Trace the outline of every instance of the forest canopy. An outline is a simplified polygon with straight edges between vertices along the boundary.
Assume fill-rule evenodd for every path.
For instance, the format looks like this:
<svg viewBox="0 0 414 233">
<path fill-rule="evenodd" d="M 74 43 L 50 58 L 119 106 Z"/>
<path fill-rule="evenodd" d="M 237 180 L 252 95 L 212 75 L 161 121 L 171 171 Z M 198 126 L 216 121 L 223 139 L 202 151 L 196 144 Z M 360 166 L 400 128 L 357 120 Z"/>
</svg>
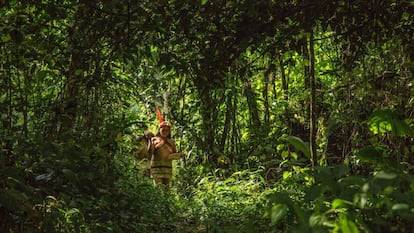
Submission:
<svg viewBox="0 0 414 233">
<path fill-rule="evenodd" d="M 413 229 L 414 211 L 414 2 L 409 0 L 334 1 L 320 0 L 211 1 L 158 0 L 70 1 L 0 0 L 0 232 L 390 232 L 409 232 Z M 172 191 L 166 193 L 143 174 L 143 163 L 136 155 L 136 136 L 147 130 L 156 131 L 158 123 L 155 112 L 157 106 L 172 125 L 172 135 L 184 157 L 175 163 Z"/>
</svg>

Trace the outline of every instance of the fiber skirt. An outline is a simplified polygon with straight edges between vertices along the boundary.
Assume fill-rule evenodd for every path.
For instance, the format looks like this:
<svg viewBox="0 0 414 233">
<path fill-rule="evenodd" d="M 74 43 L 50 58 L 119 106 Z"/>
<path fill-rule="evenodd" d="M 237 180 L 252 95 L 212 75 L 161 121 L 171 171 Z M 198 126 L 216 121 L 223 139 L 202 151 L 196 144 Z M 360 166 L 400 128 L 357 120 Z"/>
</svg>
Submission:
<svg viewBox="0 0 414 233">
<path fill-rule="evenodd" d="M 172 176 L 172 167 L 163 166 L 161 167 L 151 167 L 150 174 L 151 178 L 171 178 Z"/>
</svg>

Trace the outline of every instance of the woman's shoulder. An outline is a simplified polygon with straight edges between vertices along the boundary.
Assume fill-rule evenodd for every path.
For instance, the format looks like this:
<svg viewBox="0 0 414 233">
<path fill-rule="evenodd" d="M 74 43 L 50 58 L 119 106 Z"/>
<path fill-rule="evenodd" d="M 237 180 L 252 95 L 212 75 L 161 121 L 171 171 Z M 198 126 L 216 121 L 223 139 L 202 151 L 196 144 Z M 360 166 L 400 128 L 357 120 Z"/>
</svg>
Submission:
<svg viewBox="0 0 414 233">
<path fill-rule="evenodd" d="M 168 138 L 164 139 L 168 142 L 166 143 L 173 144 L 175 143 L 174 139 Z"/>
</svg>

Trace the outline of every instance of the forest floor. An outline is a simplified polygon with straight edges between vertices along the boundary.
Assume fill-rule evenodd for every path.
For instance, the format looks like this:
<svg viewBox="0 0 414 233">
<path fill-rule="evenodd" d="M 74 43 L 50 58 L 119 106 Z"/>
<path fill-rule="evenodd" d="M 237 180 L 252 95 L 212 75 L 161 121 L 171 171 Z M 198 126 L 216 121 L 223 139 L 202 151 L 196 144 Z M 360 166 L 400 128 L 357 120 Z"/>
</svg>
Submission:
<svg viewBox="0 0 414 233">
<path fill-rule="evenodd" d="M 176 228 L 177 232 L 186 233 L 205 233 L 207 232 L 207 228 L 203 225 L 197 225 L 189 223 L 185 221 L 180 221 L 182 222 L 177 222 L 174 224 Z"/>
</svg>

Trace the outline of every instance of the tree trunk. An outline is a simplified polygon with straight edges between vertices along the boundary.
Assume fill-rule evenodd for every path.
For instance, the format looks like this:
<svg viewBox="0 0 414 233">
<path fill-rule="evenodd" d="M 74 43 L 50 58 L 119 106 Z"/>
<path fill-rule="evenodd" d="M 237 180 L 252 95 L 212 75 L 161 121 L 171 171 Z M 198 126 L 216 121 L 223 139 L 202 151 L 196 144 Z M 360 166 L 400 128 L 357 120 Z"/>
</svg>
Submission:
<svg viewBox="0 0 414 233">
<path fill-rule="evenodd" d="M 270 121 L 270 113 L 269 94 L 268 96 L 269 90 L 269 84 L 273 73 L 274 67 L 274 65 L 271 65 L 269 69 L 265 72 L 263 79 L 264 84 L 263 87 L 262 93 L 264 100 L 264 108 L 265 110 L 264 121 L 266 125 L 269 125 Z"/>
<path fill-rule="evenodd" d="M 224 151 L 225 147 L 226 139 L 228 138 L 229 134 L 230 127 L 232 116 L 233 109 L 232 102 L 232 95 L 228 95 L 226 98 L 226 112 L 224 125 L 223 132 L 222 134 L 220 143 L 219 148 L 222 151 Z"/>
<path fill-rule="evenodd" d="M 207 155 L 205 159 L 207 163 L 208 162 L 215 164 L 217 161 L 217 159 L 213 152 L 214 151 L 215 139 L 214 127 L 213 122 L 217 119 L 214 119 L 214 113 L 216 108 L 216 104 L 214 102 L 211 88 L 203 82 L 198 82 L 194 78 L 194 83 L 197 89 L 201 103 L 200 110 L 201 116 L 202 114 L 204 136 L 202 146 L 206 149 Z"/>
<path fill-rule="evenodd" d="M 255 93 L 251 86 L 251 83 L 242 75 L 242 77 L 241 77 L 245 94 L 246 97 L 249 110 L 251 123 L 253 127 L 253 128 L 257 129 L 261 127 L 261 124 L 259 116 L 257 102 Z"/>
<path fill-rule="evenodd" d="M 288 98 L 288 84 L 286 76 L 285 67 L 284 68 L 283 54 L 281 54 L 278 59 L 279 60 L 279 64 L 281 73 L 282 83 L 282 88 L 284 92 L 283 95 L 285 100 L 289 99 Z"/>
<path fill-rule="evenodd" d="M 305 37 L 302 42 L 302 40 L 301 39 L 302 51 L 302 56 L 304 59 L 303 65 L 305 81 L 304 79 L 305 90 L 306 89 L 310 88 L 310 83 L 311 81 L 309 80 L 311 76 L 310 75 L 309 73 L 311 69 L 310 64 L 309 58 L 311 57 L 310 52 L 308 48 L 308 43 Z"/>
<path fill-rule="evenodd" d="M 283 54 L 282 52 L 277 58 L 279 63 L 280 69 L 281 79 L 282 83 L 282 87 L 283 93 L 282 91 L 283 99 L 286 101 L 288 101 L 289 94 L 288 93 L 288 84 L 285 67 L 284 65 Z M 289 108 L 286 108 L 285 111 L 284 116 L 284 120 L 290 130 L 292 130 L 292 123 L 290 119 L 291 117 L 291 112 Z M 290 132 L 289 132 L 290 134 L 292 133 Z"/>
<path fill-rule="evenodd" d="M 310 96 L 310 150 L 311 154 L 312 164 L 314 167 L 318 165 L 318 160 L 316 150 L 316 133 L 317 129 L 316 114 L 316 94 L 315 67 L 314 69 L 315 64 L 314 47 L 314 41 L 313 30 L 312 28 L 310 32 L 309 43 L 309 78 L 310 82 L 309 85 L 311 93 Z"/>
<path fill-rule="evenodd" d="M 85 86 L 87 81 L 85 77 L 85 72 L 90 72 L 89 68 L 93 59 L 91 55 L 86 52 L 91 49 L 99 36 L 97 32 L 89 29 L 90 25 L 82 24 L 82 21 L 87 19 L 95 14 L 95 10 L 86 3 L 81 3 L 78 10 L 75 15 L 79 18 L 71 28 L 69 32 L 71 52 L 70 57 L 70 64 L 65 72 L 66 79 L 63 94 L 57 105 L 56 119 L 60 124 L 59 134 L 64 134 L 69 132 L 73 129 L 78 117 L 79 111 L 79 105 L 83 94 L 81 88 Z"/>
</svg>

